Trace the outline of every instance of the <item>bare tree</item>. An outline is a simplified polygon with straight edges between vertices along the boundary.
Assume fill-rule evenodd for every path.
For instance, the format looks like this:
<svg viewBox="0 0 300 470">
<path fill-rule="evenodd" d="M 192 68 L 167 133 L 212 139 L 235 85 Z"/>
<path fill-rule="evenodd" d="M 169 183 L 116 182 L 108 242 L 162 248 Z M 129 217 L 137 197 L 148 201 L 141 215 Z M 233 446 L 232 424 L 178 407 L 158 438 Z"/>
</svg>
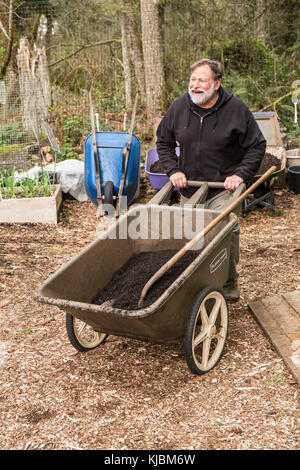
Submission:
<svg viewBox="0 0 300 470">
<path fill-rule="evenodd" d="M 157 0 L 140 0 L 143 49 L 147 103 L 147 112 L 149 119 L 160 113 L 162 108 L 162 99 L 165 82 L 163 62 L 163 51 L 161 34 L 159 20 L 159 14 Z"/>
<path fill-rule="evenodd" d="M 264 0 L 256 0 L 256 25 L 257 37 L 260 39 L 264 41 L 265 39 L 265 10 L 266 12 L 265 4 Z"/>
<path fill-rule="evenodd" d="M 1 68 L 0 74 L 0 78 L 1 78 L 5 77 L 7 69 L 9 65 L 11 59 L 13 47 L 13 0 L 10 0 L 9 3 L 8 24 L 8 29 L 6 30 L 0 18 L 0 28 L 3 33 L 6 37 L 8 41 L 8 44 L 6 57 L 4 63 Z"/>
<path fill-rule="evenodd" d="M 122 54 L 122 63 L 124 71 L 125 81 L 125 87 L 126 109 L 128 109 L 131 105 L 131 82 L 130 61 L 128 43 L 128 24 L 126 12 L 122 10 L 121 15 L 121 32 Z"/>
<path fill-rule="evenodd" d="M 142 43 L 139 37 L 138 31 L 135 10 L 136 12 L 136 3 L 131 0 L 124 0 L 124 4 L 126 7 L 125 13 L 127 18 L 127 30 L 130 56 L 138 86 L 141 96 L 143 96 L 145 92 L 145 78 L 143 57 L 142 48 Z"/>
</svg>

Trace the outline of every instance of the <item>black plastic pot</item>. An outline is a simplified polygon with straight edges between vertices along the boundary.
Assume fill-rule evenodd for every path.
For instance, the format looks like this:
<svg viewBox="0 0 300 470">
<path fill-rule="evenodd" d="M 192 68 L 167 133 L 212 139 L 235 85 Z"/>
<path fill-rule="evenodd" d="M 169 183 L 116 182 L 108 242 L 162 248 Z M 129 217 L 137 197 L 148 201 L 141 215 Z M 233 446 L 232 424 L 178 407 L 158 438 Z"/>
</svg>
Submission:
<svg viewBox="0 0 300 470">
<path fill-rule="evenodd" d="M 288 168 L 288 179 L 289 189 L 295 193 L 296 194 L 300 194 L 300 166 L 292 166 Z"/>
</svg>

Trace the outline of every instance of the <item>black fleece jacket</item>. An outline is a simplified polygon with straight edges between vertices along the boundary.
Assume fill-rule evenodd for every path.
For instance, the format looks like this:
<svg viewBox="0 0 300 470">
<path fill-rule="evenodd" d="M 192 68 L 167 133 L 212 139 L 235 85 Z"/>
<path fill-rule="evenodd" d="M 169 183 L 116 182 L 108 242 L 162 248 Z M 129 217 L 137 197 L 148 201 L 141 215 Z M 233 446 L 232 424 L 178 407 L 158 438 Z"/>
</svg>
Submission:
<svg viewBox="0 0 300 470">
<path fill-rule="evenodd" d="M 157 130 L 157 148 L 159 159 L 169 177 L 178 171 L 184 172 L 188 180 L 209 181 L 223 182 L 229 176 L 235 174 L 241 177 L 245 182 L 251 177 L 255 175 L 263 158 L 266 147 L 266 142 L 252 113 L 242 101 L 229 92 L 220 87 L 218 100 L 214 107 L 207 110 L 207 112 L 203 117 L 203 107 L 201 111 L 201 115 L 187 93 L 173 103 L 169 108 L 162 120 Z M 190 197 L 196 189 L 193 188 L 181 189 L 181 193 L 186 197 Z M 180 158 L 176 157 L 175 148 L 179 144 L 180 150 Z"/>
</svg>

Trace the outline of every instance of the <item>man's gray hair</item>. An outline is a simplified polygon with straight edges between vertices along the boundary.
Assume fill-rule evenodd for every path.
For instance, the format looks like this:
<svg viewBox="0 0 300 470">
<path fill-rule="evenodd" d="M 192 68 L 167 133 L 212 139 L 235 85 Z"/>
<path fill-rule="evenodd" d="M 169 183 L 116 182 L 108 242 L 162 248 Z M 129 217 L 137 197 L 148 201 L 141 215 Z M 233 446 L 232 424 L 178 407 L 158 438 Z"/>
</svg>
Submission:
<svg viewBox="0 0 300 470">
<path fill-rule="evenodd" d="M 217 61 L 204 58 L 197 62 L 196 62 L 190 66 L 190 73 L 192 73 L 196 67 L 204 65 L 208 65 L 212 71 L 213 75 L 214 81 L 216 81 L 222 78 L 223 74 L 223 67 L 221 63 Z"/>
</svg>

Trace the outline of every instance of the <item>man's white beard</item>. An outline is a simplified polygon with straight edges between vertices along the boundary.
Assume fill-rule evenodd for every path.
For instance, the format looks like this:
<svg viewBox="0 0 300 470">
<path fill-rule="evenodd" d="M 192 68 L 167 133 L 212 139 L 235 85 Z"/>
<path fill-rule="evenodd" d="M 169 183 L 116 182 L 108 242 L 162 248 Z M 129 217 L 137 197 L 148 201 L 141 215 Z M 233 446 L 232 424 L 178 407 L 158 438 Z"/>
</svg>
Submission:
<svg viewBox="0 0 300 470">
<path fill-rule="evenodd" d="M 190 96 L 193 103 L 199 106 L 207 104 L 213 97 L 215 93 L 215 83 L 213 82 L 210 89 L 206 91 L 202 90 L 202 88 L 194 89 L 195 88 L 189 89 L 188 88 L 188 92 Z M 203 92 L 201 93 L 192 93 L 193 90 L 200 90 Z"/>
</svg>

